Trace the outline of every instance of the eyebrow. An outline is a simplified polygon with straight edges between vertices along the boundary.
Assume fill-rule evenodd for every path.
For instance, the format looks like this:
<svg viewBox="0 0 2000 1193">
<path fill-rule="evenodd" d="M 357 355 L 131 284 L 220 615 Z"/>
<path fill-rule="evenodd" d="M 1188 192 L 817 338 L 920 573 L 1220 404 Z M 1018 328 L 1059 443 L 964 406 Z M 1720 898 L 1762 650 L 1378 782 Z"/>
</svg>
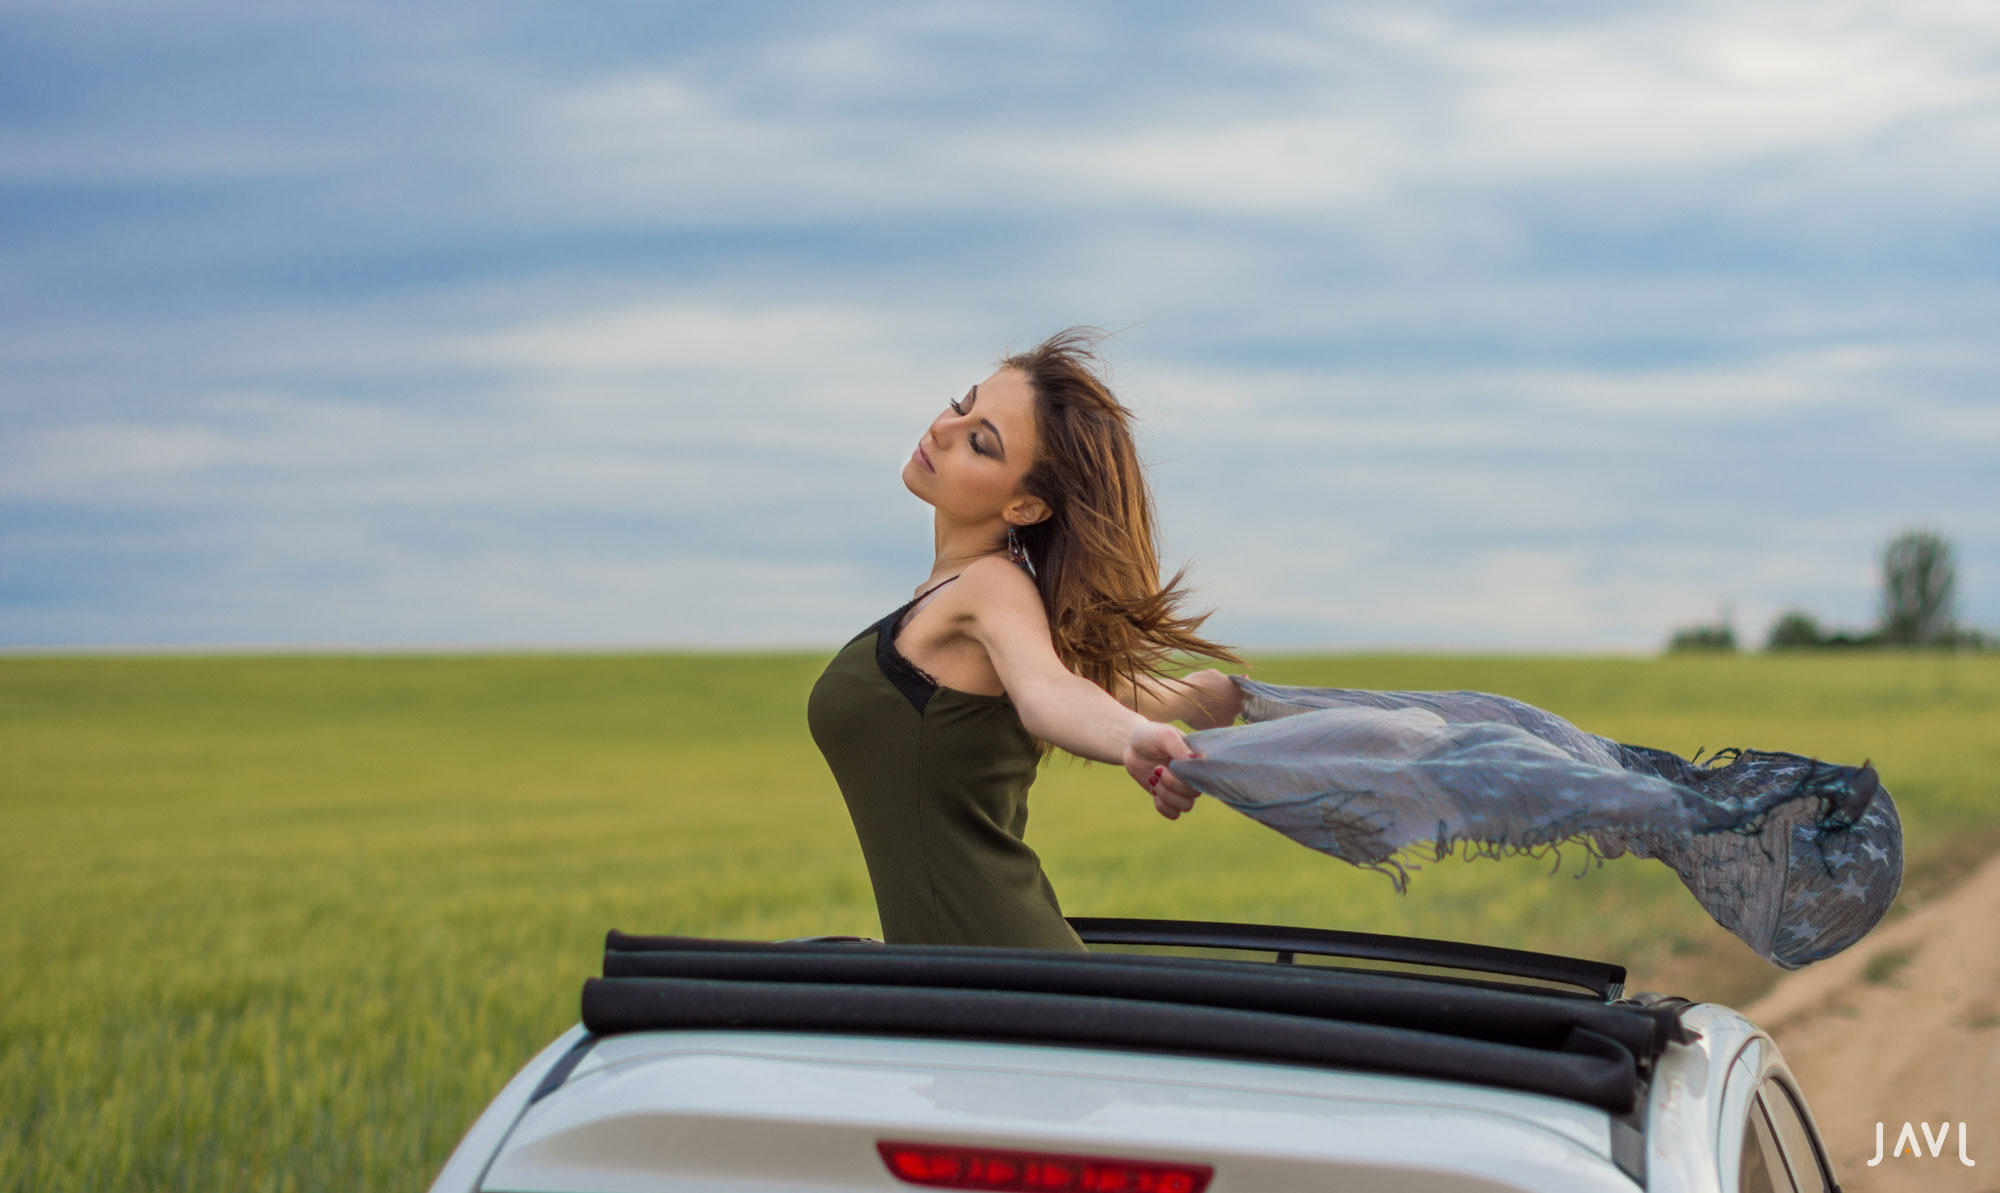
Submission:
<svg viewBox="0 0 2000 1193">
<path fill-rule="evenodd" d="M 998 458 L 1004 458 L 1005 452 L 1004 439 L 999 430 L 989 418 L 981 418 L 982 425 L 988 429 L 998 446 Z M 976 402 L 978 385 L 974 384 L 968 392 L 965 408 L 969 411 Z"/>
</svg>

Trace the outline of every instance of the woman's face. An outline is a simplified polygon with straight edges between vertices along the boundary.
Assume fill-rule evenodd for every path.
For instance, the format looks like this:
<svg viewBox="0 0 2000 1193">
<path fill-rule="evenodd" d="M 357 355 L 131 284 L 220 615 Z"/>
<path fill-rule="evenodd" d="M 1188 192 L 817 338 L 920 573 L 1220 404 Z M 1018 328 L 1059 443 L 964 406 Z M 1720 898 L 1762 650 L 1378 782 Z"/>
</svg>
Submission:
<svg viewBox="0 0 2000 1193">
<path fill-rule="evenodd" d="M 1020 484 L 1032 463 L 1037 449 L 1033 394 L 1024 372 L 1003 367 L 943 410 L 920 439 L 901 472 L 908 489 L 955 521 L 978 522 L 998 517 L 1020 525 L 1038 520 L 1044 513 L 1041 502 L 1021 495 Z"/>
</svg>

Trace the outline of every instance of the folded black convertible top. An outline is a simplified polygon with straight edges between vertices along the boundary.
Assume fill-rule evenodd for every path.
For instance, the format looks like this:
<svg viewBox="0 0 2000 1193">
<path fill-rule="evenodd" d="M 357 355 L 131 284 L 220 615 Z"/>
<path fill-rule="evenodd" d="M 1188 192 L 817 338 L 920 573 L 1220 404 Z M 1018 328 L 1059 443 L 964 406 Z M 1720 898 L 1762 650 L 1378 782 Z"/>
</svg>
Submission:
<svg viewBox="0 0 2000 1193">
<path fill-rule="evenodd" d="M 861 943 L 727 941 L 612 933 L 607 938 L 603 977 L 585 981 L 583 1025 L 595 1035 L 678 1029 L 731 1029 L 929 1036 L 1191 1054 L 1320 1067 L 1361 1069 L 1511 1088 L 1574 1100 L 1611 1111 L 1636 1132 L 1646 1074 L 1668 1042 L 1692 1038 L 1674 1008 L 1582 993 L 1393 971 L 1167 956 Z M 1336 954 L 1338 933 L 1155 921 L 1078 921 L 1086 938 L 1147 936 L 1215 944 L 1235 928 L 1259 932 L 1252 947 Z M 1477 946 L 1355 934 L 1379 957 Z M 1562 959 L 1515 953 L 1483 968 L 1528 967 Z M 1599 962 L 1571 963 L 1616 972 L 1618 989 L 1624 973 Z"/>
</svg>

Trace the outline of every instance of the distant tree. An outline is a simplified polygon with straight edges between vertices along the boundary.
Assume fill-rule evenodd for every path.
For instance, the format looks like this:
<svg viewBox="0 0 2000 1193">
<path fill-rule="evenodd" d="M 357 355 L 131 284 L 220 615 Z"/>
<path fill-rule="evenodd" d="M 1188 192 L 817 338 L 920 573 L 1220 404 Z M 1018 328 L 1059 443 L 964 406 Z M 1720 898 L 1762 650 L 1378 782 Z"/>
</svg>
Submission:
<svg viewBox="0 0 2000 1193">
<path fill-rule="evenodd" d="M 1767 638 L 1766 650 L 1779 650 L 1820 647 L 1824 642 L 1825 637 L 1817 620 L 1811 613 L 1800 610 L 1789 610 L 1781 615 L 1772 625 Z"/>
<path fill-rule="evenodd" d="M 1956 640 L 1955 612 L 1956 570 L 1951 543 L 1930 530 L 1910 530 L 1899 535 L 1888 544 L 1882 555 L 1881 639 L 1888 644 L 1910 646 L 1949 645 Z"/>
<path fill-rule="evenodd" d="M 1737 650 L 1737 642 L 1730 619 L 1725 614 L 1715 622 L 1682 627 L 1673 631 L 1668 644 L 1668 650 L 1675 653 L 1704 651 L 1723 652 L 1733 652 Z"/>
</svg>

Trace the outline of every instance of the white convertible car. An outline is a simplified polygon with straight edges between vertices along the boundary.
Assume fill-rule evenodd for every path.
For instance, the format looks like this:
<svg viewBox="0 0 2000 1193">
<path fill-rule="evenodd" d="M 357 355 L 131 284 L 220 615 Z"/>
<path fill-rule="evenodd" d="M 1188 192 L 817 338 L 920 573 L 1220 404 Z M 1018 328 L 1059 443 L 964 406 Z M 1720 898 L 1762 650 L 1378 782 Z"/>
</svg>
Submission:
<svg viewBox="0 0 2000 1193">
<path fill-rule="evenodd" d="M 671 1189 L 741 1193 L 932 1188 L 1048 1193 L 1517 1192 L 1817 1193 L 1838 1188 L 1804 1100 L 1773 1040 L 1729 1007 L 1624 990 L 1622 966 L 1448 941 L 1252 925 L 1074 918 L 1092 954 L 893 945 L 842 937 L 773 943 L 609 934 L 602 977 L 585 982 L 581 1021 L 528 1063 L 476 1121 L 437 1178 L 432 1193 L 626 1193 Z"/>
</svg>

